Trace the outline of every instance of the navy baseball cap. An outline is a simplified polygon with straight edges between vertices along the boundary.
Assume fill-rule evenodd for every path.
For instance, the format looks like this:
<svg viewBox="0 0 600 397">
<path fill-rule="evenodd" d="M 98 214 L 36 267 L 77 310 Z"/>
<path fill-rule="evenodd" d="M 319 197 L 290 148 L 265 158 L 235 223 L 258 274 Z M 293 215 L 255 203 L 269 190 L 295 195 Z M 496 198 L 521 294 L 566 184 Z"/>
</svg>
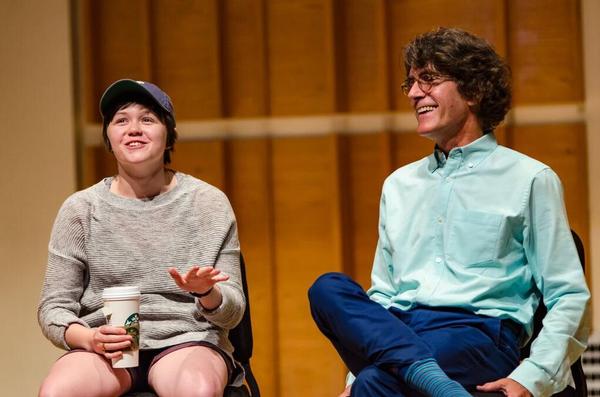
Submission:
<svg viewBox="0 0 600 397">
<path fill-rule="evenodd" d="M 154 102 L 174 118 L 174 112 L 173 105 L 169 96 L 156 85 L 148 82 L 129 79 L 122 79 L 115 82 L 108 87 L 103 94 L 100 100 L 100 111 L 103 118 L 105 118 L 108 111 L 113 102 L 123 97 L 130 95 L 134 96 L 139 95 L 146 97 Z"/>
</svg>

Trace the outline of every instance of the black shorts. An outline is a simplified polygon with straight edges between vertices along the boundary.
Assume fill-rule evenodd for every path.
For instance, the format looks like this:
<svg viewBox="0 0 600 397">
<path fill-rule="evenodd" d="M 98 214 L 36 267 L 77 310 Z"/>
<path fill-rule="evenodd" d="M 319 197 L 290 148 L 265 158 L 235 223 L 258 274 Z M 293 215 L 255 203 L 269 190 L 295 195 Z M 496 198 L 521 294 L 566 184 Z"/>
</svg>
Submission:
<svg viewBox="0 0 600 397">
<path fill-rule="evenodd" d="M 202 346 L 207 347 L 217 352 L 223 359 L 226 365 L 228 374 L 228 385 L 234 380 L 238 371 L 237 367 L 230 357 L 221 349 L 212 343 L 200 341 L 191 341 L 160 349 L 139 350 L 139 367 L 125 368 L 131 377 L 131 387 L 129 391 L 139 392 L 152 390 L 148 383 L 148 375 L 152 366 L 162 358 L 168 354 L 186 347 L 197 346 Z M 88 352 L 87 350 L 79 349 L 73 349 L 62 356 L 75 352 Z"/>
</svg>

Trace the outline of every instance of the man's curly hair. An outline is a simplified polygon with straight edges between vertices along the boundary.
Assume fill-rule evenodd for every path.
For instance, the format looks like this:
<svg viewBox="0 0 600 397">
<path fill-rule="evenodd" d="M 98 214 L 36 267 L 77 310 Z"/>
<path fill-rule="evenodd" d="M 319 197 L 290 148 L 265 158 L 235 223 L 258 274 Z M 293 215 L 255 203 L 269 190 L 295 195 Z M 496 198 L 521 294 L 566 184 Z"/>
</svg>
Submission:
<svg viewBox="0 0 600 397">
<path fill-rule="evenodd" d="M 428 68 L 435 72 L 449 77 L 456 81 L 460 93 L 465 98 L 476 102 L 475 112 L 479 119 L 484 133 L 489 133 L 502 121 L 509 110 L 511 105 L 511 83 L 510 70 L 508 66 L 487 41 L 461 29 L 440 27 L 432 31 L 419 35 L 404 48 L 404 62 L 407 76 L 412 68 L 420 69 Z"/>
</svg>

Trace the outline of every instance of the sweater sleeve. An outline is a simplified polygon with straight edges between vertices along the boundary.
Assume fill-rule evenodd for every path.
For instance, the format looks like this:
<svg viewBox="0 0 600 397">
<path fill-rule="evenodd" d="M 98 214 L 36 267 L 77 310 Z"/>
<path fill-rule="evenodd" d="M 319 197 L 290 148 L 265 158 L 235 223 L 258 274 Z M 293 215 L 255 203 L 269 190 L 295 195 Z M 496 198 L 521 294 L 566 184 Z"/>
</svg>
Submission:
<svg viewBox="0 0 600 397">
<path fill-rule="evenodd" d="M 227 226 L 227 231 L 224 236 L 219 254 L 214 265 L 215 268 L 219 269 L 225 274 L 229 275 L 229 280 L 222 282 L 218 284 L 222 297 L 222 302 L 220 306 L 212 310 L 206 310 L 200 304 L 198 299 L 196 299 L 197 307 L 201 315 L 213 324 L 225 329 L 232 329 L 241 321 L 245 308 L 246 302 L 242 286 L 240 263 L 240 251 L 236 220 L 232 209 L 226 197 L 224 197 L 224 202 L 221 211 L 225 217 Z"/>
<path fill-rule="evenodd" d="M 38 319 L 42 332 L 52 343 L 61 348 L 70 349 L 65 340 L 64 335 L 67 327 L 74 322 L 87 327 L 88 325 L 78 317 L 81 307 L 79 303 L 86 281 L 85 239 L 83 220 L 77 213 L 77 205 L 72 198 L 66 201 L 59 211 L 53 227 L 48 248 L 48 261 L 40 301 L 38 307 Z"/>
</svg>

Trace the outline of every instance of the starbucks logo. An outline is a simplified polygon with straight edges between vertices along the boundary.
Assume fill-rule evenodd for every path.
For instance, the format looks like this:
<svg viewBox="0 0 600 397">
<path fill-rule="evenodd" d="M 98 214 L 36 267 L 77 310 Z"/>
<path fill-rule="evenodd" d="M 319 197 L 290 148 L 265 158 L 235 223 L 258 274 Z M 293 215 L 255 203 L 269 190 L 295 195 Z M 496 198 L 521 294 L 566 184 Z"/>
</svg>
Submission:
<svg viewBox="0 0 600 397">
<path fill-rule="evenodd" d="M 125 320 L 124 327 L 128 335 L 131 335 L 133 338 L 131 349 L 137 349 L 139 346 L 139 313 L 133 313 Z"/>
</svg>

